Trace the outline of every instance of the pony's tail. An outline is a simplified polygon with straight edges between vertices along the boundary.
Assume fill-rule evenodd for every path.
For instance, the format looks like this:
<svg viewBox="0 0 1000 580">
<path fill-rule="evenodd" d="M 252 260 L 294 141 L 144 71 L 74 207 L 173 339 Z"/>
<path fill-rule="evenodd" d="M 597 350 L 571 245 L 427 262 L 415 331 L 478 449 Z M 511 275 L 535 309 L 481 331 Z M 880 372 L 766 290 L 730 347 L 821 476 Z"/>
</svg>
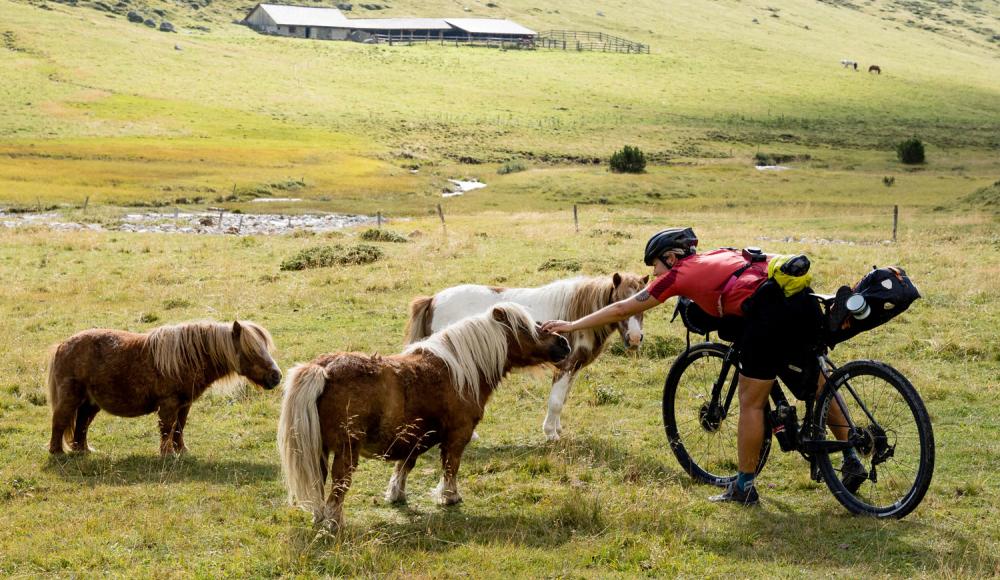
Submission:
<svg viewBox="0 0 1000 580">
<path fill-rule="evenodd" d="M 431 306 L 433 301 L 433 297 L 420 296 L 416 298 L 411 302 L 410 309 L 410 316 L 406 326 L 405 332 L 406 338 L 404 344 L 408 345 L 421 340 L 430 335 L 430 322 Z"/>
<path fill-rule="evenodd" d="M 317 521 L 322 519 L 323 497 L 327 458 L 322 451 L 321 428 L 317 400 L 324 390 L 327 378 L 325 368 L 313 363 L 304 363 L 296 366 L 289 372 L 284 392 L 277 436 L 278 446 L 289 503 L 293 505 L 299 505 L 313 513 Z"/>
<path fill-rule="evenodd" d="M 62 345 L 61 343 L 50 349 L 47 365 L 47 380 L 48 402 L 53 415 L 56 411 L 58 404 L 58 382 L 56 366 L 58 354 Z M 74 412 L 72 419 L 62 434 L 63 450 L 71 448 L 75 426 L 76 417 Z"/>
</svg>

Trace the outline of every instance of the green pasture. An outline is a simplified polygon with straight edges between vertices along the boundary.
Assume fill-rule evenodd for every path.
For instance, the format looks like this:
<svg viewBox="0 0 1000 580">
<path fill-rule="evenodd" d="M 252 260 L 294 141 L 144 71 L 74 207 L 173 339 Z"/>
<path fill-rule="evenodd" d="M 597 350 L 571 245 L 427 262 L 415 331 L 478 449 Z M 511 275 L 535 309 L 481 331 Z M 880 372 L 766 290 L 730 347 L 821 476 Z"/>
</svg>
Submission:
<svg viewBox="0 0 1000 580">
<path fill-rule="evenodd" d="M 449 216 L 446 231 L 435 217 L 391 221 L 386 228 L 409 236 L 408 243 L 378 243 L 388 257 L 370 265 L 283 272 L 278 265 L 299 250 L 325 244 L 356 245 L 359 233 L 260 237 L 59 233 L 27 228 L 0 231 L 0 273 L 3 277 L 0 384 L 0 574 L 19 576 L 85 574 L 180 576 L 374 575 L 475 576 L 850 575 L 964 577 L 998 574 L 996 465 L 1000 458 L 996 412 L 1000 358 L 996 341 L 998 250 L 995 219 L 978 211 L 907 210 L 895 244 L 882 243 L 885 218 L 856 203 L 807 217 L 795 203 L 763 214 L 744 207 L 701 209 L 663 203 L 654 208 L 585 207 L 577 234 L 568 212 L 494 212 Z M 836 360 L 869 357 L 888 361 L 910 377 L 929 406 L 937 440 L 938 461 L 931 490 L 919 509 L 903 521 L 881 522 L 849 516 L 823 487 L 809 481 L 806 463 L 796 456 L 774 455 L 760 481 L 765 503 L 757 510 L 705 502 L 712 489 L 691 483 L 666 447 L 659 411 L 663 377 L 685 340 L 679 324 L 669 324 L 670 304 L 647 315 L 645 346 L 637 359 L 613 348 L 584 373 L 568 399 L 561 442 L 546 444 L 540 429 L 549 382 L 545 375 L 513 374 L 491 401 L 479 430 L 483 439 L 468 449 L 459 480 L 466 502 L 453 509 L 437 508 L 427 494 L 439 477 L 436 453 L 426 454 L 411 477 L 409 506 L 395 509 L 380 501 L 392 467 L 376 461 L 363 462 L 346 503 L 347 529 L 335 538 L 312 530 L 307 514 L 285 505 L 275 445 L 279 392 L 251 392 L 233 397 L 208 396 L 194 407 L 187 437 L 192 453 L 174 460 L 158 458 L 155 418 L 123 419 L 99 414 L 92 430 L 93 455 L 52 460 L 47 453 L 48 412 L 43 385 L 47 347 L 77 330 L 97 326 L 143 330 L 165 323 L 201 318 L 254 320 L 269 328 L 277 341 L 282 369 L 326 351 L 345 349 L 385 353 L 398 352 L 410 298 L 461 282 L 534 286 L 574 272 L 539 269 L 550 258 L 572 258 L 590 275 L 637 269 L 647 233 L 665 224 L 692 224 L 707 246 L 758 243 L 775 252 L 807 252 L 814 257 L 818 289 L 829 290 L 860 277 L 871 264 L 903 264 L 925 296 L 898 320 L 835 350 Z"/>
</svg>

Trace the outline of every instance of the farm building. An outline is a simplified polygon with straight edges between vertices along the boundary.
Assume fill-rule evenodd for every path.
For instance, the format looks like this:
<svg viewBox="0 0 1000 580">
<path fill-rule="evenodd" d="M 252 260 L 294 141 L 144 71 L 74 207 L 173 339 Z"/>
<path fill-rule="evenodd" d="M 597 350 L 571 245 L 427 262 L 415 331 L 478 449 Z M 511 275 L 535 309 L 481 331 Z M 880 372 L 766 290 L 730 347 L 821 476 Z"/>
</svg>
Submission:
<svg viewBox="0 0 1000 580">
<path fill-rule="evenodd" d="M 339 9 L 267 4 L 257 4 L 244 19 L 244 23 L 258 32 L 277 35 L 330 40 L 460 40 L 472 42 L 483 40 L 520 41 L 534 40 L 537 33 L 510 20 L 479 18 L 411 18 L 347 19 Z"/>
<path fill-rule="evenodd" d="M 350 30 L 348 20 L 338 9 L 266 4 L 257 4 L 243 21 L 249 26 L 259 32 L 287 36 L 333 40 L 345 40 Z"/>
</svg>

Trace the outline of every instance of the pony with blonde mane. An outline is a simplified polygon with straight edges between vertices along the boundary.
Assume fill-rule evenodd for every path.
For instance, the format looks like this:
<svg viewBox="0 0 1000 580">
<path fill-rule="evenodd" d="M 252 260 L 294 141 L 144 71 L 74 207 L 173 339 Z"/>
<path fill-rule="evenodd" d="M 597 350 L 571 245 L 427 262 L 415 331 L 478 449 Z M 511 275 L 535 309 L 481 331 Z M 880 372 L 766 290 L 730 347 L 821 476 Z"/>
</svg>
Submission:
<svg viewBox="0 0 1000 580">
<path fill-rule="evenodd" d="M 271 335 L 262 327 L 250 321 L 236 321 L 231 325 L 204 321 L 159 327 L 145 334 L 106 329 L 92 329 L 78 333 L 54 347 L 49 363 L 48 388 L 52 417 L 52 433 L 49 448 L 50 453 L 61 454 L 66 446 L 70 451 L 91 451 L 87 441 L 87 431 L 97 413 L 102 410 L 116 416 L 134 417 L 158 411 L 161 439 L 160 454 L 186 451 L 183 432 L 191 405 L 212 385 L 230 389 L 241 385 L 244 379 L 268 389 L 274 388 L 281 380 L 281 372 L 271 355 L 275 349 Z"/>
<path fill-rule="evenodd" d="M 444 506 L 462 501 L 457 486 L 457 473 L 464 450 L 484 412 L 485 405 L 504 376 L 513 368 L 558 363 L 571 352 L 567 340 L 559 335 L 542 333 L 524 308 L 511 303 L 496 305 L 488 312 L 464 320 L 406 348 L 403 353 L 384 357 L 359 353 L 328 353 L 293 368 L 287 378 L 278 430 L 278 444 L 289 502 L 311 511 L 317 523 L 326 521 L 335 530 L 343 525 L 342 505 L 360 455 L 397 462 L 385 496 L 388 502 L 405 502 L 405 482 L 419 455 L 440 443 L 443 476 L 434 494 Z M 332 490 L 324 503 L 323 497 L 328 470 L 332 480 Z M 328 468 L 329 453 L 334 457 Z"/>
<path fill-rule="evenodd" d="M 574 321 L 617 301 L 629 298 L 644 288 L 649 278 L 629 273 L 616 273 L 611 276 L 591 277 L 578 277 L 560 280 L 538 288 L 507 288 L 476 285 L 461 285 L 445 289 L 430 297 L 418 297 L 411 302 L 409 321 L 405 330 L 407 344 L 417 341 L 465 317 L 485 311 L 498 302 L 509 301 L 524 306 L 537 321 L 558 320 Z M 548 440 L 558 440 L 562 429 L 561 414 L 574 379 L 580 371 L 594 361 L 606 346 L 609 336 L 617 329 L 626 348 L 632 352 L 639 347 L 643 338 L 643 317 L 641 313 L 615 324 L 574 332 L 567 336 L 573 351 L 554 371 L 543 430 Z"/>
</svg>

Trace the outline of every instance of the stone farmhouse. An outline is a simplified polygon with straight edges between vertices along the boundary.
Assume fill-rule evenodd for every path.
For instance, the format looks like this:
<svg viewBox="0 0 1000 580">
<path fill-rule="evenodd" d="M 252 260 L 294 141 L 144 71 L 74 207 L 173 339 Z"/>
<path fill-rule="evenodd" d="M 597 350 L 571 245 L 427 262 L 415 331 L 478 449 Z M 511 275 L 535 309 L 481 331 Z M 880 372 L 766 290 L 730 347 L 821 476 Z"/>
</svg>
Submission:
<svg viewBox="0 0 1000 580">
<path fill-rule="evenodd" d="M 244 23 L 260 33 L 294 37 L 328 40 L 352 40 L 361 42 L 394 41 L 446 41 L 453 40 L 466 42 L 489 41 L 532 42 L 537 36 L 536 32 L 510 20 L 482 18 L 408 18 L 348 19 L 339 9 L 287 5 L 257 4 L 246 17 Z"/>
</svg>

